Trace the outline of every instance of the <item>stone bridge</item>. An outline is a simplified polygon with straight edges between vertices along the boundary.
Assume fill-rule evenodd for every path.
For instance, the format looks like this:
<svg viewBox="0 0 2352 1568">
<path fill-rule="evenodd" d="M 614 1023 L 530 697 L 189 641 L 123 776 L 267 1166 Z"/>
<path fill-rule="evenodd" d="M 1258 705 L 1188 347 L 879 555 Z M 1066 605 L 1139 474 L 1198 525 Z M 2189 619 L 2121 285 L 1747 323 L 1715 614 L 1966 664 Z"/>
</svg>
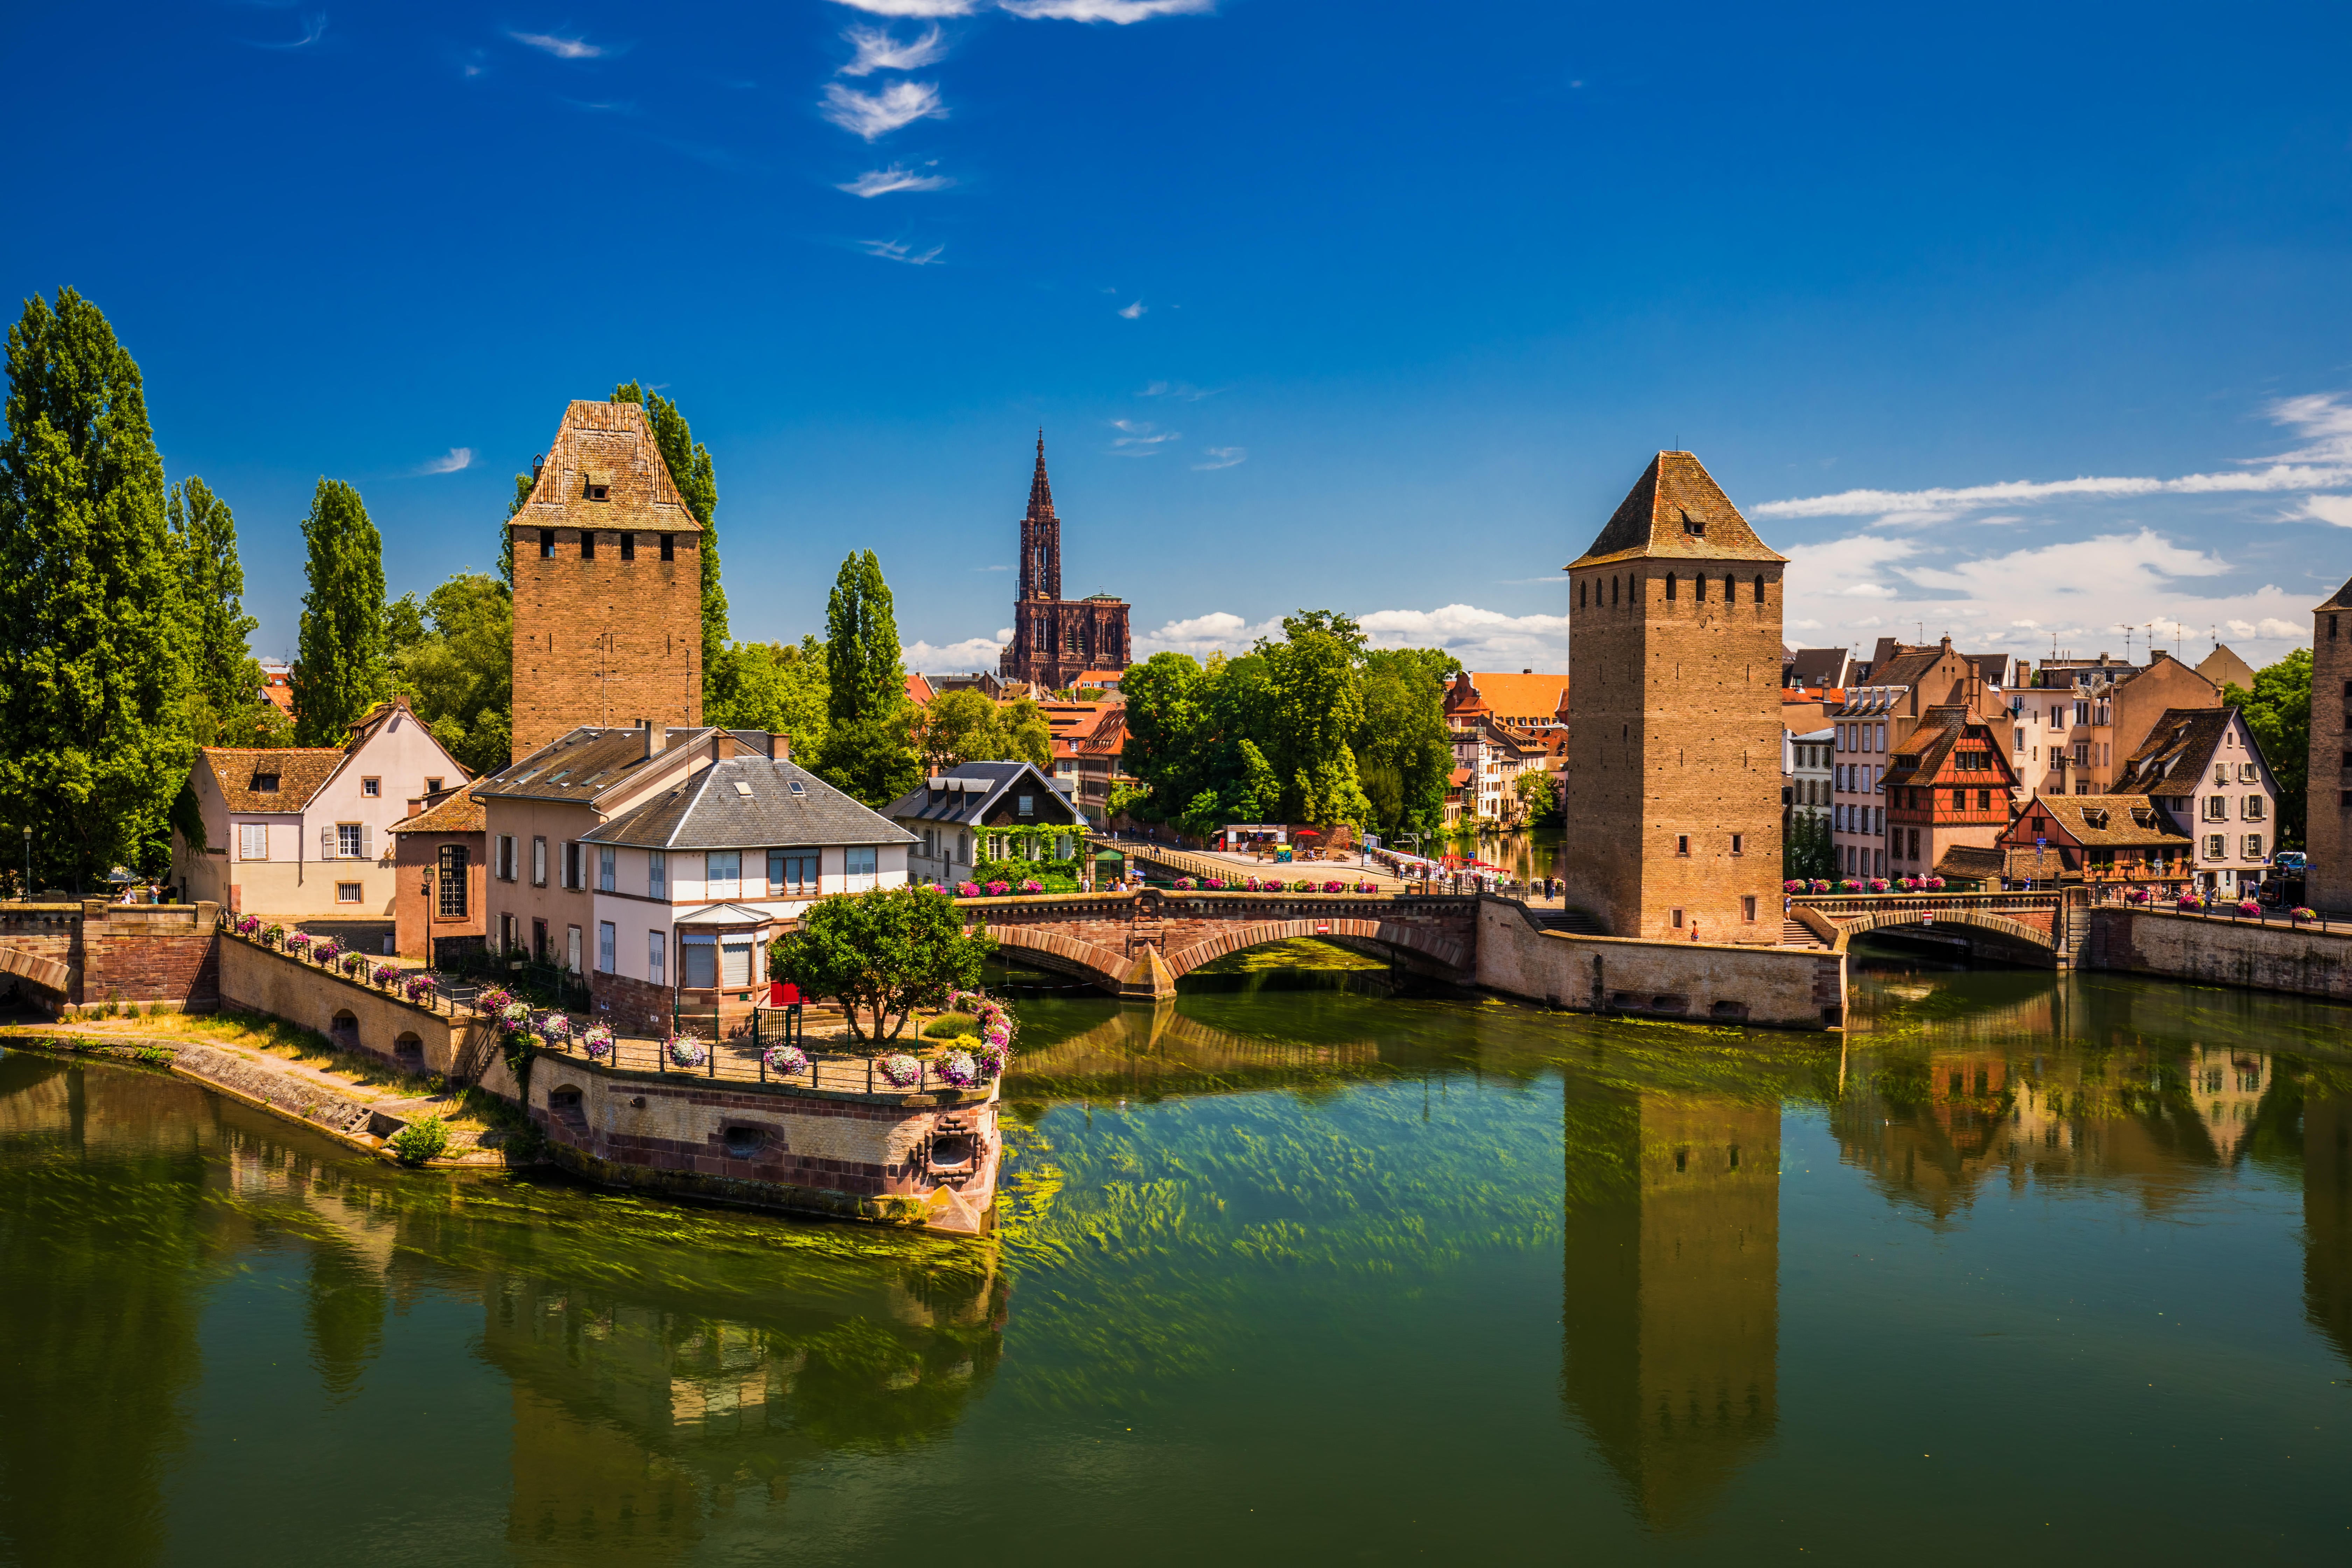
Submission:
<svg viewBox="0 0 2352 1568">
<path fill-rule="evenodd" d="M 1834 951 L 1844 952 L 1852 937 L 1874 931 L 1903 929 L 1958 936 L 1975 952 L 2070 969 L 2079 963 L 2088 928 L 2086 895 L 2079 889 L 2049 891 L 1960 894 L 1846 894 L 1799 896 L 1791 901 L 1790 916 Z"/>
<path fill-rule="evenodd" d="M 53 1015 L 79 1005 L 131 1003 L 207 1007 L 218 999 L 218 969 L 215 905 L 123 905 L 95 899 L 68 903 L 0 903 L 0 994 Z"/>
<path fill-rule="evenodd" d="M 1245 948 L 1301 937 L 1324 937 L 1354 946 L 1369 944 L 1408 969 L 1465 984 L 1475 982 L 1477 900 L 1475 897 L 1171 891 L 1148 889 L 1135 892 L 957 900 L 968 924 L 983 928 L 1004 950 L 1045 967 L 1075 974 L 1114 994 L 1140 1000 L 1172 996 L 1177 979 L 1207 963 Z"/>
</svg>

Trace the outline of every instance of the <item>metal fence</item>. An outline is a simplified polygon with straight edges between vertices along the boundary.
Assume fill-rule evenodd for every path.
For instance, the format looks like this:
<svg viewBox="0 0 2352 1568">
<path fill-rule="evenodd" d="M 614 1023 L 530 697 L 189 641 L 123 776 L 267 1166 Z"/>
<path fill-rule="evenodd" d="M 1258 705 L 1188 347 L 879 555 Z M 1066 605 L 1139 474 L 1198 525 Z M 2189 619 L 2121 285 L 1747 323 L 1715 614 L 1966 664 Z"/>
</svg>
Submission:
<svg viewBox="0 0 2352 1568">
<path fill-rule="evenodd" d="M 807 1051 L 807 1066 L 787 1073 L 769 1067 L 766 1049 L 785 1043 L 772 1036 L 761 1046 L 749 1037 L 704 1046 L 704 1060 L 691 1067 L 677 1061 L 660 1042 L 632 1039 L 616 1040 L 610 1055 L 593 1058 L 577 1040 L 545 1046 L 542 1050 L 607 1068 L 713 1080 L 783 1085 L 829 1092 L 899 1095 L 985 1089 L 988 1080 L 982 1076 L 967 1084 L 954 1084 L 940 1073 L 939 1061 L 915 1057 L 919 1077 L 905 1085 L 891 1081 L 881 1070 L 877 1057 Z"/>
</svg>

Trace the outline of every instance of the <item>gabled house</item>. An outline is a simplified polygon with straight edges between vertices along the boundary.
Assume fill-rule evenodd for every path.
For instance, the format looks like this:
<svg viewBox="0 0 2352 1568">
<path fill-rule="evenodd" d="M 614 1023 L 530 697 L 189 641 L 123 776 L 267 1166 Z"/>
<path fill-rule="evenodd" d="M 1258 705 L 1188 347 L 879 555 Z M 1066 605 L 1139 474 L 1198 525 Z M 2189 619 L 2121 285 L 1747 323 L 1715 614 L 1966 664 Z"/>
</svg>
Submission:
<svg viewBox="0 0 2352 1568">
<path fill-rule="evenodd" d="M 2194 839 L 2194 871 L 2202 889 L 2230 893 L 2261 883 L 2276 847 L 2278 784 L 2254 735 L 2238 709 L 2168 709 L 2151 725 L 2145 742 L 2126 762 L 2114 793 L 2145 797 L 2162 810 L 2171 826 Z"/>
<path fill-rule="evenodd" d="M 883 808 L 882 815 L 918 841 L 908 851 L 908 876 L 914 883 L 952 886 L 974 878 L 979 861 L 1012 858 L 1025 829 L 1066 829 L 1052 835 L 1057 860 L 1074 858 L 1084 851 L 1085 821 L 1065 785 L 1024 761 L 966 763 L 928 778 L 922 785 Z"/>
<path fill-rule="evenodd" d="M 2042 887 L 2076 882 L 2127 882 L 2151 885 L 2151 892 L 2170 892 L 2186 886 L 2191 875 L 2189 837 L 2172 826 L 2147 795 L 2035 795 L 1998 841 L 2005 856 L 2004 876 L 2013 884 Z"/>
<path fill-rule="evenodd" d="M 1957 702 L 1932 706 L 1896 742 L 1884 777 L 1888 877 L 1979 876 L 1975 857 L 1962 857 L 1968 868 L 1944 868 L 1948 851 L 1959 847 L 1990 851 L 2010 824 L 2016 777 L 1995 728 Z"/>
<path fill-rule="evenodd" d="M 590 884 L 592 1008 L 623 1034 L 663 1034 L 676 1022 L 709 1024 L 720 1035 L 735 1034 L 748 1020 L 767 980 L 767 947 L 820 898 L 904 887 L 914 837 L 784 758 L 750 752 L 708 762 L 581 836 L 582 872 Z"/>
<path fill-rule="evenodd" d="M 485 869 L 485 811 L 465 788 L 454 788 L 440 795 L 409 800 L 409 815 L 391 826 L 397 886 L 395 900 L 395 952 L 436 965 L 462 948 L 478 948 L 487 928 L 483 894 Z"/>
<path fill-rule="evenodd" d="M 352 727 L 345 745 L 333 748 L 203 748 L 190 774 L 206 843 L 200 849 L 174 833 L 172 876 L 190 900 L 213 900 L 232 910 L 321 926 L 341 921 L 366 928 L 356 938 L 374 946 L 377 926 L 391 934 L 397 883 L 390 830 L 406 813 L 406 801 L 462 784 L 469 775 L 399 698 L 380 705 Z"/>
</svg>

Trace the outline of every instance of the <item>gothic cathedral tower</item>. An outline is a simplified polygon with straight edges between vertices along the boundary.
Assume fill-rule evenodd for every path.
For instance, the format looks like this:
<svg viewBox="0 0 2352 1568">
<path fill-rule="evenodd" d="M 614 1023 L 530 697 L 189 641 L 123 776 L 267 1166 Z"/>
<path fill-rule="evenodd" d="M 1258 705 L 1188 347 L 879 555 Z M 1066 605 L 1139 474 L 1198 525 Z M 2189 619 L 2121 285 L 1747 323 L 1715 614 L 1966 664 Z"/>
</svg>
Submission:
<svg viewBox="0 0 2352 1568">
<path fill-rule="evenodd" d="M 2309 717 L 2305 902 L 2326 913 L 2352 912 L 2352 581 L 2315 610 L 2315 636 Z"/>
<path fill-rule="evenodd" d="M 1572 579 L 1566 858 L 1570 902 L 1584 901 L 1617 937 L 1773 945 L 1781 936 L 1780 698 L 1783 557 L 1768 548 L 1690 452 L 1661 451 L 1586 552 L 1566 568 Z"/>
<path fill-rule="evenodd" d="M 1097 594 L 1075 602 L 1062 598 L 1061 525 L 1054 507 L 1041 430 L 1027 510 L 1020 525 L 1020 566 L 1011 641 L 1000 655 L 999 675 L 1006 679 L 1034 683 L 1048 692 L 1066 689 L 1089 674 L 1116 674 L 1129 663 L 1129 605 L 1111 595 Z"/>
<path fill-rule="evenodd" d="M 1059 521 L 1055 512 L 1041 431 L 1037 439 L 1036 460 L 1027 510 L 1021 525 L 1022 564 L 1019 584 L 1019 598 L 1023 601 L 1045 600 L 1055 601 L 1061 599 L 1061 562 Z"/>
<path fill-rule="evenodd" d="M 550 452 L 537 466 L 531 492 L 509 522 L 513 545 L 512 758 L 519 760 L 581 725 L 702 724 L 700 527 L 678 493 L 640 405 L 575 400 L 569 405 Z"/>
</svg>

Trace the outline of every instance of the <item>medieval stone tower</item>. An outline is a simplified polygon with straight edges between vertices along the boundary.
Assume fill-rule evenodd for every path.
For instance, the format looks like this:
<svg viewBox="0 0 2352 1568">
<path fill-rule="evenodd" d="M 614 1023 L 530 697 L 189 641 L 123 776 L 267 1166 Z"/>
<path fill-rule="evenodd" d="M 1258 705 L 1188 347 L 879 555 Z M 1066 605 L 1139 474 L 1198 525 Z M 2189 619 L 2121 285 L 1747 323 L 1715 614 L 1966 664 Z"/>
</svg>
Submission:
<svg viewBox="0 0 2352 1568">
<path fill-rule="evenodd" d="M 1772 945 L 1781 937 L 1780 713 L 1782 557 L 1767 547 L 1692 453 L 1661 451 L 1585 553 L 1571 563 L 1566 859 L 1572 902 L 1584 901 L 1618 937 Z"/>
<path fill-rule="evenodd" d="M 2310 712 L 2306 843 L 2308 854 L 2305 897 L 2309 906 L 2329 913 L 2352 910 L 2352 582 L 2348 582 L 2315 611 Z"/>
<path fill-rule="evenodd" d="M 571 402 L 527 501 L 510 521 L 514 560 L 512 756 L 518 760 L 581 725 L 701 724 L 700 528 L 675 486 L 641 406 L 634 403 Z"/>
</svg>

